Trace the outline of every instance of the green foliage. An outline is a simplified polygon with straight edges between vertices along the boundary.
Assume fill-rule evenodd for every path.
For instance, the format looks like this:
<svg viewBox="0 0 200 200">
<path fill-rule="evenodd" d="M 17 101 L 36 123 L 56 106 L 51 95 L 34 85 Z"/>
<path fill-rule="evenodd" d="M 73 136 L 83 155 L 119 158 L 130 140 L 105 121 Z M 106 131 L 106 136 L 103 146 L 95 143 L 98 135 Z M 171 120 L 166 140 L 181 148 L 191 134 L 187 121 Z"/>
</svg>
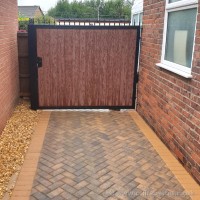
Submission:
<svg viewBox="0 0 200 200">
<path fill-rule="evenodd" d="M 19 26 L 19 30 L 28 30 L 29 19 L 28 21 L 26 20 L 20 19 L 18 22 Z"/>
<path fill-rule="evenodd" d="M 129 1 L 123 0 L 87 0 L 79 1 L 75 0 L 71 3 L 67 0 L 59 0 L 54 8 L 52 8 L 49 10 L 47 15 L 43 17 L 39 17 L 34 19 L 35 24 L 39 24 L 43 23 L 50 24 L 54 24 L 54 18 L 92 18 L 94 19 L 100 17 L 100 19 L 130 19 L 131 15 L 131 4 L 127 2 Z M 19 12 L 19 29 L 22 30 L 28 30 L 29 19 L 24 17 Z"/>
<path fill-rule="evenodd" d="M 54 24 L 54 18 L 47 15 L 46 16 L 38 17 L 34 18 L 34 24 Z"/>
<path fill-rule="evenodd" d="M 34 24 L 43 24 L 41 23 L 48 24 L 54 24 L 54 18 L 53 18 L 49 16 L 41 16 L 43 17 L 38 17 L 34 18 Z M 18 21 L 19 26 L 19 30 L 28 30 L 29 20 L 30 19 L 22 16 L 19 16 Z"/>
<path fill-rule="evenodd" d="M 59 0 L 54 8 L 52 8 L 48 11 L 48 15 L 55 18 L 98 18 L 98 12 L 100 17 L 100 18 L 125 19 L 130 19 L 131 15 L 131 4 L 124 0 L 106 0 L 108 1 L 100 0 L 91 0 L 77 1 L 75 0 L 72 2 L 70 4 L 68 0 Z"/>
<path fill-rule="evenodd" d="M 19 29 L 20 30 L 27 30 L 28 28 L 29 20 L 30 19 L 24 16 L 20 13 L 18 15 Z"/>
</svg>

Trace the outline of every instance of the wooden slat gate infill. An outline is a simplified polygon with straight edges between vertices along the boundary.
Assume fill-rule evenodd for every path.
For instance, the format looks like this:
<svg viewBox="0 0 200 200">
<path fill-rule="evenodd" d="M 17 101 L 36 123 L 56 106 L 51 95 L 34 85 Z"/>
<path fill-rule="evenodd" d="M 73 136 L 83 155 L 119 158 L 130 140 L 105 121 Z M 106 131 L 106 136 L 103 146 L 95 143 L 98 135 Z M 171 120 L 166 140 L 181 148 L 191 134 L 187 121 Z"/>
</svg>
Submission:
<svg viewBox="0 0 200 200">
<path fill-rule="evenodd" d="M 31 105 L 32 109 L 67 108 L 99 108 L 120 109 L 135 108 L 136 91 L 137 71 L 139 46 L 140 26 L 67 26 L 45 25 L 29 25 L 29 54 L 31 81 Z"/>
</svg>

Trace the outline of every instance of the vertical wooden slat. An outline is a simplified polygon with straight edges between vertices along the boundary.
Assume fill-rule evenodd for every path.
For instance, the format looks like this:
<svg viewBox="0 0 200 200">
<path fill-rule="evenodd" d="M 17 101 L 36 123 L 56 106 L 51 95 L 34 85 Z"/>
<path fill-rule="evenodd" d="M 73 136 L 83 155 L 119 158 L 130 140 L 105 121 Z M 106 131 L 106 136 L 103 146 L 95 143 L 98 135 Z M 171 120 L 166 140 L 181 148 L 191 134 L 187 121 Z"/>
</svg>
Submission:
<svg viewBox="0 0 200 200">
<path fill-rule="evenodd" d="M 79 104 L 80 106 L 84 106 L 85 102 L 86 92 L 85 93 L 86 89 L 86 59 L 85 59 L 87 56 L 87 52 L 85 46 L 86 48 L 86 36 L 82 31 L 81 29 L 80 31 L 80 36 L 79 40 L 80 48 L 79 46 L 80 50 L 80 55 L 79 60 L 81 67 L 79 67 L 79 80 L 83 80 L 82 81 L 78 81 L 79 86 L 79 90 L 82 95 L 79 95 Z"/>
<path fill-rule="evenodd" d="M 47 29 L 47 30 L 44 31 L 44 39 L 43 37 L 44 41 L 45 39 L 44 46 L 41 47 L 46 50 L 45 51 L 43 58 L 42 56 L 43 62 L 43 66 L 39 70 L 43 71 L 43 75 L 40 78 L 40 80 L 43 80 L 44 86 L 43 84 L 44 89 L 43 94 L 44 96 L 43 103 L 44 106 L 47 101 L 47 105 L 50 106 L 51 104 L 51 99 L 49 97 L 51 95 L 51 92 L 50 92 L 51 88 L 51 61 L 50 50 L 51 52 L 50 46 L 50 42 L 51 36 L 50 38 L 51 31 Z M 49 91 L 50 93 L 50 95 L 49 96 Z M 46 89 L 44 88 L 47 87 Z"/>
<path fill-rule="evenodd" d="M 65 70 L 66 70 L 64 74 L 63 75 L 65 78 L 65 87 L 63 92 L 65 103 L 66 105 L 71 106 L 72 106 L 72 102 L 73 96 L 72 98 L 73 90 L 73 55 L 73 36 L 74 30 L 66 30 L 65 33 L 64 38 L 65 36 L 65 43 L 64 41 L 65 47 L 65 55 L 64 59 L 65 65 Z"/>
<path fill-rule="evenodd" d="M 37 40 L 38 56 L 43 57 L 43 67 L 39 69 L 39 105 L 47 107 L 89 106 L 132 106 L 133 83 L 136 43 L 136 30 L 132 29 L 101 29 L 97 30 L 89 29 L 39 29 L 37 32 Z"/>
<path fill-rule="evenodd" d="M 42 104 L 44 101 L 45 96 L 47 95 L 44 93 L 50 90 L 47 88 L 49 85 L 47 81 L 48 81 L 48 74 L 44 73 L 44 70 L 42 70 L 47 68 L 41 68 L 39 69 L 38 70 L 38 80 L 39 104 Z M 37 56 L 42 58 L 43 60 L 43 67 L 46 63 L 46 60 L 50 57 L 46 55 L 43 51 L 43 46 L 46 45 L 46 44 L 43 38 L 43 35 L 45 35 L 45 31 L 37 30 Z M 46 49 L 46 50 L 50 48 L 49 47 L 47 44 Z M 46 87 L 44 87 L 44 83 L 46 83 Z M 44 102 L 46 103 L 47 106 L 48 104 L 48 102 Z"/>
<path fill-rule="evenodd" d="M 59 30 L 61 31 L 57 31 L 57 59 L 57 79 L 56 77 L 57 83 L 57 106 L 65 106 L 65 100 L 66 102 L 65 96 L 66 96 L 64 92 L 65 86 L 65 71 L 66 73 L 65 66 L 65 58 L 64 60 L 65 54 L 65 31 L 63 30 Z"/>
</svg>

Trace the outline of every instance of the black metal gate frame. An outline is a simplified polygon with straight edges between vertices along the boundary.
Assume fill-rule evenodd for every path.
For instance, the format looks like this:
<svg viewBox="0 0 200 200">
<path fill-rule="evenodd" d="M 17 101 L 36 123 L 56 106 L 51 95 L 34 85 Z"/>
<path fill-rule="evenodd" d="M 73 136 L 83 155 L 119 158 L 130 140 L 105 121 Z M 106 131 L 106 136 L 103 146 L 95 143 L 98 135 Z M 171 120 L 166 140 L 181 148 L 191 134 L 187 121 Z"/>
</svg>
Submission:
<svg viewBox="0 0 200 200">
<path fill-rule="evenodd" d="M 30 24 L 28 28 L 28 33 L 29 55 L 29 61 L 30 79 L 31 101 L 31 109 L 35 110 L 40 109 L 135 109 L 136 99 L 136 93 L 138 78 L 138 74 L 137 70 L 138 68 L 138 64 L 140 40 L 140 35 L 141 27 L 139 26 L 74 26 L 52 25 L 40 25 Z M 95 30 L 108 29 L 137 29 L 136 47 L 134 69 L 133 91 L 132 100 L 132 106 L 78 106 L 56 107 L 44 107 L 39 106 L 39 101 L 38 80 L 38 76 L 37 55 L 37 39 L 36 30 L 39 29 L 91 29 Z"/>
</svg>

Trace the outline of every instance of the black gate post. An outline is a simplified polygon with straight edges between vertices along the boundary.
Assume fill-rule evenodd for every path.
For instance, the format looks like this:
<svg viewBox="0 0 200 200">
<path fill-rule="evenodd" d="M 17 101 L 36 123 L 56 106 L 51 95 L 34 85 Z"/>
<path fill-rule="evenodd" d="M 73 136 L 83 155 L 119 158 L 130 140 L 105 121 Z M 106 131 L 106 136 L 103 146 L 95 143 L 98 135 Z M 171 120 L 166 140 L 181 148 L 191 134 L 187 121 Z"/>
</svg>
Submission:
<svg viewBox="0 0 200 200">
<path fill-rule="evenodd" d="M 33 24 L 29 24 L 28 29 L 28 37 L 29 55 L 29 62 L 30 78 L 30 82 L 31 100 L 31 109 L 36 110 L 37 110 L 39 106 L 38 99 L 38 76 L 37 59 L 37 43 L 36 30 L 36 26 Z"/>
<path fill-rule="evenodd" d="M 136 97 L 137 91 L 138 75 L 139 77 L 138 72 L 139 55 L 140 45 L 140 35 L 141 27 L 139 26 L 135 26 L 137 30 L 136 46 L 135 58 L 134 73 L 133 91 L 133 109 L 137 108 L 136 107 L 136 101 L 137 95 Z"/>
</svg>

